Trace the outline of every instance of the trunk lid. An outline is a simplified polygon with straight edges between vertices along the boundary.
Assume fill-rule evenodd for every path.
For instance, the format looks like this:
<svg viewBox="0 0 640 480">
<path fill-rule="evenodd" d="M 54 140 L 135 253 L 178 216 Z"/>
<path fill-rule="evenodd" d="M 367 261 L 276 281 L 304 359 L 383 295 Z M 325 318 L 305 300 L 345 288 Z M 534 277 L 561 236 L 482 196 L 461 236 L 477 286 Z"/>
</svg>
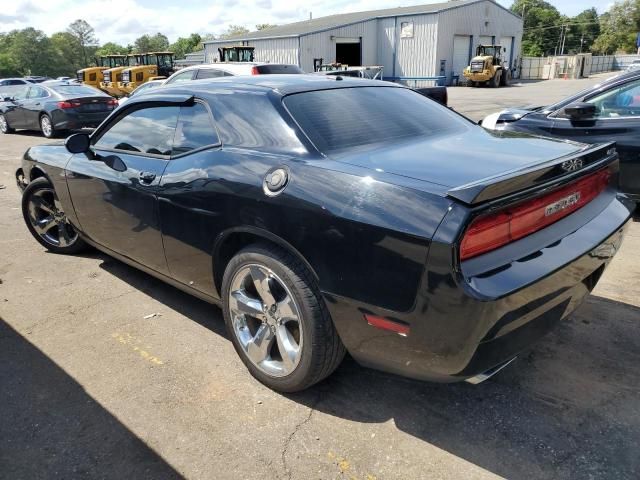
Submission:
<svg viewBox="0 0 640 480">
<path fill-rule="evenodd" d="M 436 184 L 446 187 L 448 195 L 468 204 L 477 203 L 545 183 L 557 178 L 571 175 L 583 169 L 591 171 L 591 164 L 615 154 L 609 151 L 613 144 L 591 146 L 573 142 L 538 137 L 512 132 L 489 132 L 479 128 L 472 128 L 461 134 L 445 135 L 406 143 L 354 151 L 334 157 L 336 161 Z"/>
</svg>

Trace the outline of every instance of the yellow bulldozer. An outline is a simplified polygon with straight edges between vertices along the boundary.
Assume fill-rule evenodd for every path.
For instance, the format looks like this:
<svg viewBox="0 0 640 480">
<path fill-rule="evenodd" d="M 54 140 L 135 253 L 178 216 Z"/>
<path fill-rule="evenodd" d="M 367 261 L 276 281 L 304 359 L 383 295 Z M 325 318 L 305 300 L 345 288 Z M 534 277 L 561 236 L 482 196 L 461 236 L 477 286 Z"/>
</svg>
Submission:
<svg viewBox="0 0 640 480">
<path fill-rule="evenodd" d="M 147 59 L 146 54 L 128 54 L 122 64 L 102 71 L 102 80 L 99 88 L 109 94 L 117 98 L 124 96 L 126 92 L 120 90 L 117 83 L 122 81 L 121 77 L 124 69 L 144 65 Z"/>
<path fill-rule="evenodd" d="M 123 64 L 126 58 L 126 55 L 105 55 L 96 60 L 96 66 L 88 67 L 77 71 L 76 74 L 77 80 L 86 85 L 92 86 L 96 88 L 100 88 L 100 83 L 102 79 L 102 72 L 107 69 L 115 67 Z"/>
<path fill-rule="evenodd" d="M 163 79 L 168 77 L 175 71 L 174 62 L 174 56 L 173 52 L 151 52 L 142 54 L 144 62 L 140 65 L 129 67 L 123 70 L 121 74 L 121 81 L 117 82 L 118 90 L 124 94 L 130 93 L 139 86 L 151 80 Z"/>
<path fill-rule="evenodd" d="M 478 45 L 476 52 L 476 56 L 471 60 L 470 65 L 464 69 L 463 74 L 467 80 L 467 84 L 471 87 L 483 85 L 487 85 L 494 88 L 501 86 L 508 86 L 510 79 L 510 72 L 508 68 L 505 68 L 502 55 L 506 50 L 499 45 Z"/>
</svg>

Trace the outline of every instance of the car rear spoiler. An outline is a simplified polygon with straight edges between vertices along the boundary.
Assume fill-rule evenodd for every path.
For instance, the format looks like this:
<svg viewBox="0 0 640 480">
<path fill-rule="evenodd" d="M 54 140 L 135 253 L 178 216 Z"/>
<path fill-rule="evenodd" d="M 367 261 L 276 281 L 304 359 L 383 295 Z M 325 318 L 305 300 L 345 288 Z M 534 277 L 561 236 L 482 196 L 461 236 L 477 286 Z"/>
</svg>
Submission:
<svg viewBox="0 0 640 480">
<path fill-rule="evenodd" d="M 474 205 L 507 196 L 514 193 L 536 190 L 543 186 L 550 187 L 558 184 L 565 183 L 594 171 L 618 159 L 618 155 L 615 149 L 615 142 L 606 143 L 589 146 L 575 153 L 532 166 L 514 170 L 495 176 L 483 179 L 448 190 L 447 195 L 469 205 Z"/>
</svg>

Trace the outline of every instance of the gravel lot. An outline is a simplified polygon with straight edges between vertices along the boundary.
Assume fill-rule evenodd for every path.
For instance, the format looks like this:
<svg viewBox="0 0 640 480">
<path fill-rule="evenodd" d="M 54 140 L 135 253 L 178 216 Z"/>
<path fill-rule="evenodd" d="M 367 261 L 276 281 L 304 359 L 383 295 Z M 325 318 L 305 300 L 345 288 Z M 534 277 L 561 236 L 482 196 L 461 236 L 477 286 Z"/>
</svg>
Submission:
<svg viewBox="0 0 640 480">
<path fill-rule="evenodd" d="M 38 135 L 24 133 L 0 138 L 0 215 L 0 479 L 66 478 L 312 479 L 525 478 L 640 478 L 640 406 L 640 223 L 633 223 L 623 247 L 591 297 L 554 332 L 493 379 L 478 386 L 463 384 L 441 385 L 415 382 L 363 369 L 348 358 L 330 379 L 302 394 L 281 396 L 263 387 L 247 374 L 225 334 L 221 311 L 100 253 L 68 258 L 46 253 L 29 235 L 23 224 L 13 173 L 25 148 L 46 141 Z M 603 79 L 526 83 L 505 89 L 450 88 L 450 105 L 476 120 L 502 106 L 554 101 Z"/>
</svg>

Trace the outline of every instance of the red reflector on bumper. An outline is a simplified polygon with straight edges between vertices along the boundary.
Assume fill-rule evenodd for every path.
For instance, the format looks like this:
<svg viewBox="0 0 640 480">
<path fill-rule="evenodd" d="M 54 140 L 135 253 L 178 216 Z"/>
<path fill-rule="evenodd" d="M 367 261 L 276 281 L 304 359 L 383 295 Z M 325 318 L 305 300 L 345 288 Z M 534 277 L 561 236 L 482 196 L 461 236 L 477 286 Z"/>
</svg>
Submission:
<svg viewBox="0 0 640 480">
<path fill-rule="evenodd" d="M 602 170 L 563 187 L 555 191 L 510 207 L 500 212 L 477 217 L 472 221 L 463 238 L 460 249 L 460 259 L 465 260 L 493 250 L 531 234 L 567 216 L 587 204 L 602 192 L 608 186 L 610 175 L 609 170 Z"/>
<path fill-rule="evenodd" d="M 391 320 L 386 319 L 382 317 L 366 314 L 364 316 L 367 321 L 369 325 L 385 330 L 388 330 L 399 334 L 403 336 L 407 336 L 409 334 L 410 330 L 409 326 L 403 323 Z"/>
</svg>

